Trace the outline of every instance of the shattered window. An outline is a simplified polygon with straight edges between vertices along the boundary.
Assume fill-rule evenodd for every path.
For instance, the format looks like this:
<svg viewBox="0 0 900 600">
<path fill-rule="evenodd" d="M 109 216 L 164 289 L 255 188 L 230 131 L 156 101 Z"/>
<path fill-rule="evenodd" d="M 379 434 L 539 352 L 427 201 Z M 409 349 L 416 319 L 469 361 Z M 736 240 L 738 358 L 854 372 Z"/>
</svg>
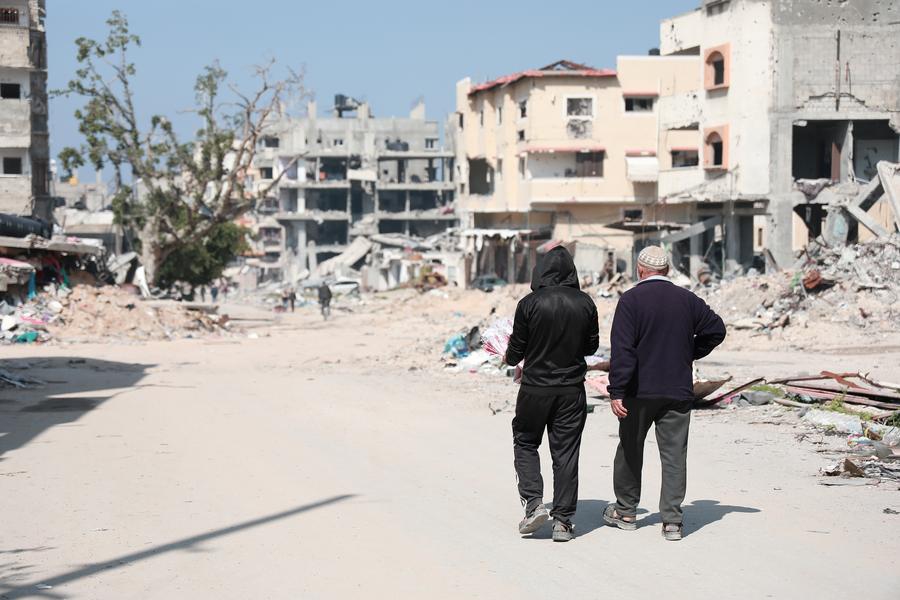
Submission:
<svg viewBox="0 0 900 600">
<path fill-rule="evenodd" d="M 567 129 L 568 137 L 578 139 L 589 138 L 592 134 L 592 121 L 585 119 L 570 119 L 567 124 Z"/>
<path fill-rule="evenodd" d="M 273 179 L 273 167 L 263 167 L 259 169 L 260 173 L 260 177 L 265 180 L 269 179 Z"/>
<path fill-rule="evenodd" d="M 593 105 L 592 98 L 567 98 L 567 116 L 572 117 L 593 117 Z"/>
<path fill-rule="evenodd" d="M 426 138 L 425 143 L 426 150 L 427 149 L 433 149 L 437 147 L 438 139 L 436 138 Z"/>
<path fill-rule="evenodd" d="M 671 152 L 672 162 L 672 168 L 695 167 L 699 165 L 699 156 L 697 150 L 674 150 Z"/>
<path fill-rule="evenodd" d="M 265 148 L 279 148 L 280 144 L 279 138 L 272 136 L 266 136 L 262 138 L 262 143 Z"/>
<path fill-rule="evenodd" d="M 518 137 L 518 141 L 525 141 L 525 131 L 523 130 L 519 130 L 517 134 Z"/>
<path fill-rule="evenodd" d="M 0 8 L 0 23 L 9 24 L 19 24 L 19 9 L 15 8 Z"/>
<path fill-rule="evenodd" d="M 520 118 L 524 118 L 527 117 L 527 101 L 523 101 L 525 100 L 519 102 L 519 114 Z"/>
</svg>

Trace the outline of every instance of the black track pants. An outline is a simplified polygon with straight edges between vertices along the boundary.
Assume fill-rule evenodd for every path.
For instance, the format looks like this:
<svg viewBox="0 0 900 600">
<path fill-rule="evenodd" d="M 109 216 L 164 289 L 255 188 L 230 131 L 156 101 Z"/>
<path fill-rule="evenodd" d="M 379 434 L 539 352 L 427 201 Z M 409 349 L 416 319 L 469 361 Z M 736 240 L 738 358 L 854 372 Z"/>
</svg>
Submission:
<svg viewBox="0 0 900 600">
<path fill-rule="evenodd" d="M 564 522 L 570 522 L 576 508 L 578 493 L 578 464 L 581 439 L 586 419 L 586 397 L 583 389 L 579 392 L 559 395 L 534 394 L 520 388 L 517 400 L 515 417 L 512 422 L 514 449 L 514 463 L 518 481 L 519 496 L 528 512 L 543 501 L 543 487 L 538 450 L 542 440 L 544 429 L 548 431 L 549 446 L 553 463 L 554 487 L 552 517 Z"/>
</svg>

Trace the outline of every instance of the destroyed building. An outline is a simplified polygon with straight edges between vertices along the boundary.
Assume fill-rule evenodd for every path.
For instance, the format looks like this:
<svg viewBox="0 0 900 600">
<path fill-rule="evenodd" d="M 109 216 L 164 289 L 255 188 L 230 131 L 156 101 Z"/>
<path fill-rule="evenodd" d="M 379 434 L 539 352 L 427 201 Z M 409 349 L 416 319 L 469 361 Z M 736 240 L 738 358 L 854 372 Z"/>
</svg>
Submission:
<svg viewBox="0 0 900 600">
<path fill-rule="evenodd" d="M 262 266 L 276 271 L 280 277 L 292 279 L 304 271 L 314 272 L 318 264 L 345 252 L 356 237 L 383 234 L 396 234 L 424 238 L 456 226 L 453 173 L 454 153 L 441 145 L 438 122 L 426 120 L 425 105 L 419 101 L 406 118 L 374 117 L 368 104 L 338 94 L 330 117 L 319 117 L 315 102 L 309 103 L 306 116 L 300 118 L 282 117 L 271 123 L 255 161 L 256 177 L 261 184 L 280 179 L 271 194 L 259 204 L 257 211 L 262 217 L 258 233 L 263 246 Z"/>
<path fill-rule="evenodd" d="M 704 268 L 723 276 L 790 263 L 794 252 L 825 230 L 845 240 L 894 230 L 891 186 L 865 185 L 877 178 L 877 163 L 897 163 L 900 125 L 900 4 L 886 0 L 823 2 L 812 0 L 705 0 L 697 9 L 661 22 L 659 47 L 645 57 L 619 57 L 614 71 L 563 61 L 475 85 L 468 78 L 457 84 L 457 112 L 450 121 L 457 148 L 457 183 L 462 222 L 472 238 L 478 274 L 491 273 L 516 281 L 526 281 L 535 248 L 550 238 L 576 242 L 576 261 L 583 270 L 600 271 L 612 255 L 629 269 L 636 252 L 651 242 L 671 247 L 678 269 L 694 277 Z"/>
<path fill-rule="evenodd" d="M 37 216 L 47 222 L 51 221 L 52 204 L 49 187 L 50 181 L 46 38 L 44 25 L 45 0 L 5 0 L 0 7 L 0 125 L 0 213 L 22 216 Z"/>
<path fill-rule="evenodd" d="M 661 93 L 682 93 L 692 84 L 692 64 L 679 57 L 619 56 L 616 70 L 599 69 L 565 60 L 537 69 L 522 71 L 475 86 L 468 78 L 457 83 L 457 112 L 450 125 L 456 138 L 459 200 L 465 234 L 472 238 L 478 274 L 495 274 L 512 281 L 527 281 L 537 248 L 549 238 L 577 241 L 576 262 L 581 270 L 597 271 L 611 252 L 630 265 L 633 231 L 658 220 L 654 207 L 659 166 L 657 155 L 657 101 Z"/>
<path fill-rule="evenodd" d="M 856 228 L 840 205 L 858 197 L 866 183 L 878 178 L 876 166 L 880 161 L 897 162 L 900 140 L 900 5 L 889 0 L 856 0 L 845 2 L 823 2 L 812 0 L 706 0 L 696 10 L 661 22 L 660 51 L 665 56 L 695 57 L 699 85 L 691 91 L 660 97 L 660 136 L 673 160 L 673 169 L 660 172 L 659 202 L 688 211 L 697 225 L 668 239 L 684 267 L 693 274 L 711 253 L 724 255 L 724 272 L 738 271 L 766 249 L 775 265 L 788 266 L 794 252 L 821 233 L 829 212 L 840 217 L 846 231 Z M 895 225 L 880 192 L 853 209 L 864 221 L 877 222 L 888 232 Z M 700 158 L 693 167 L 675 168 L 674 159 L 681 145 L 693 147 Z"/>
</svg>

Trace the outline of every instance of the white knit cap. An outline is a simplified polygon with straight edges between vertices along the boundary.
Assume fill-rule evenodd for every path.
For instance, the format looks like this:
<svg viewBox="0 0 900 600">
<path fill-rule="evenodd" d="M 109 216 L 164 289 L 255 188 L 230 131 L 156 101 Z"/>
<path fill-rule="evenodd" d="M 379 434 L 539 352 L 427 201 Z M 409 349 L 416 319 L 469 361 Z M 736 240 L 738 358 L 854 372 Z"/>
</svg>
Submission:
<svg viewBox="0 0 900 600">
<path fill-rule="evenodd" d="M 664 249 L 658 246 L 646 246 L 640 253 L 638 259 L 639 264 L 654 270 L 661 270 L 668 266 L 669 263 L 667 254 Z"/>
</svg>

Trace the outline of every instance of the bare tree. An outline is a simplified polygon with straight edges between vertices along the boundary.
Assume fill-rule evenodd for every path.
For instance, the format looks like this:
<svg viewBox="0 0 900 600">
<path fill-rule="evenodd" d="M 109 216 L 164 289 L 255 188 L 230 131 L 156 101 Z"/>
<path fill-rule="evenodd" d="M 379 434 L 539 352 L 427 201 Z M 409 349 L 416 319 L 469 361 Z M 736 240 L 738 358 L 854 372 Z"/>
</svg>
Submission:
<svg viewBox="0 0 900 600">
<path fill-rule="evenodd" d="M 255 91 L 246 93 L 227 82 L 227 74 L 218 63 L 207 66 L 195 82 L 195 113 L 202 122 L 193 139 L 182 143 L 169 118 L 154 114 L 143 127 L 135 107 L 133 83 L 137 68 L 129 59 L 129 49 L 142 43 L 139 37 L 131 33 L 126 16 L 115 10 L 108 21 L 109 35 L 103 43 L 82 37 L 76 40 L 79 69 L 62 94 L 80 96 L 87 101 L 75 114 L 85 140 L 79 149 L 65 148 L 59 155 L 62 166 L 70 172 L 88 161 L 97 169 L 111 166 L 115 175 L 114 209 L 119 223 L 137 233 L 142 263 L 151 282 L 155 282 L 161 265 L 174 252 L 189 245 L 204 242 L 266 197 L 287 169 L 264 185 L 254 185 L 251 172 L 262 136 L 287 103 L 305 95 L 303 73 L 288 69 L 285 78 L 275 78 L 275 60 L 254 68 Z M 222 102 L 223 86 L 231 92 L 234 100 Z"/>
</svg>

